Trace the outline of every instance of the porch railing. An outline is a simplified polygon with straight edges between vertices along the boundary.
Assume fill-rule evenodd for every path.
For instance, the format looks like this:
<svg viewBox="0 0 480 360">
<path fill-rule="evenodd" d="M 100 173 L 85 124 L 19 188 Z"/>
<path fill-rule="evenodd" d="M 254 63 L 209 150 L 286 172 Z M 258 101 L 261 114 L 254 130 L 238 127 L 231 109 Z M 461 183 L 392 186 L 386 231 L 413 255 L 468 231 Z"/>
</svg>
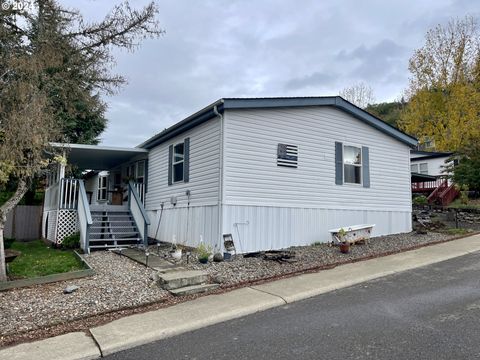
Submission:
<svg viewBox="0 0 480 360">
<path fill-rule="evenodd" d="M 58 209 L 59 201 L 59 190 L 60 184 L 61 183 L 57 182 L 56 183 L 50 186 L 45 190 L 44 207 L 44 211 L 54 210 Z"/>
<path fill-rule="evenodd" d="M 143 183 L 139 183 L 135 182 L 134 184 L 140 199 L 143 205 L 145 202 L 145 184 Z"/>
<path fill-rule="evenodd" d="M 78 198 L 79 192 L 78 188 L 78 184 L 83 181 L 72 178 L 62 178 L 60 182 L 60 191 L 59 208 L 62 209 L 74 210 L 77 209 Z"/>
<path fill-rule="evenodd" d="M 89 236 L 90 228 L 93 222 L 92 219 L 89 205 L 88 200 L 86 193 L 84 184 L 82 180 L 78 180 L 78 206 L 77 210 L 78 216 L 78 222 L 80 233 L 80 244 L 84 252 L 89 253 Z"/>
<path fill-rule="evenodd" d="M 145 246 L 149 245 L 148 244 L 148 226 L 150 223 L 139 194 L 138 195 L 137 189 L 134 183 L 130 180 L 128 187 L 128 206 L 133 218 Z"/>
</svg>

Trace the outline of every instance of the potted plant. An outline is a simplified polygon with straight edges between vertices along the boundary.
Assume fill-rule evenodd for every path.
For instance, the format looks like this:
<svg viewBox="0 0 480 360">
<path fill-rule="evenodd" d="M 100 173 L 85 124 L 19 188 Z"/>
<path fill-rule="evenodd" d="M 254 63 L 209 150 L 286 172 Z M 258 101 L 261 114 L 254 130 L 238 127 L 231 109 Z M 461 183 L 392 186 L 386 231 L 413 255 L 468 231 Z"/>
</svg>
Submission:
<svg viewBox="0 0 480 360">
<path fill-rule="evenodd" d="M 340 229 L 337 234 L 338 237 L 340 241 L 340 252 L 345 254 L 350 252 L 350 243 L 349 241 L 345 239 L 345 237 L 347 233 L 345 229 L 341 228 Z"/>
<path fill-rule="evenodd" d="M 196 250 L 199 262 L 204 264 L 207 263 L 209 258 L 212 253 L 211 247 L 208 246 L 203 243 L 201 243 L 197 248 Z"/>
</svg>

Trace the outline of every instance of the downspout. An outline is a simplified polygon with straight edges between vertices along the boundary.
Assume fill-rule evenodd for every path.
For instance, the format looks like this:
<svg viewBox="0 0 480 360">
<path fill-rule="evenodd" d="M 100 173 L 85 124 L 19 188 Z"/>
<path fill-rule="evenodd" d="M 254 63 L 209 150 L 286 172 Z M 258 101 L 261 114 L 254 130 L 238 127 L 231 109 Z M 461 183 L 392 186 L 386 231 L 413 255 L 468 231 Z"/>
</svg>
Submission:
<svg viewBox="0 0 480 360">
<path fill-rule="evenodd" d="M 219 242 L 219 246 L 217 251 L 222 252 L 222 240 L 221 235 L 222 237 L 223 221 L 223 170 L 224 148 L 224 116 L 218 111 L 217 104 L 213 108 L 213 113 L 220 118 L 220 148 L 219 171 L 219 180 L 218 203 L 218 210 L 219 214 L 218 219 L 218 237 L 217 241 Z"/>
</svg>

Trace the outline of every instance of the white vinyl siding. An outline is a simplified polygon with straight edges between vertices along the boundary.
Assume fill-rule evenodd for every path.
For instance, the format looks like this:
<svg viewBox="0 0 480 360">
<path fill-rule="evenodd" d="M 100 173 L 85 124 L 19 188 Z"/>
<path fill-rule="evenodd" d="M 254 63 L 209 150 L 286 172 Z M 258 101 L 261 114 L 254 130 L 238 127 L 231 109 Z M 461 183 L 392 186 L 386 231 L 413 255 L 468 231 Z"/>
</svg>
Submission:
<svg viewBox="0 0 480 360">
<path fill-rule="evenodd" d="M 220 170 L 220 120 L 216 117 L 174 138 L 151 149 L 149 153 L 148 172 L 148 192 L 146 198 L 146 210 L 159 209 L 162 202 L 166 208 L 173 207 L 170 200 L 173 195 L 177 200 L 176 208 L 187 206 L 188 199 L 185 191 L 190 190 L 190 206 L 209 205 L 218 205 Z M 168 166 L 169 146 L 183 142 L 185 138 L 190 138 L 189 177 L 189 183 L 179 182 L 174 186 L 168 186 Z"/>
<path fill-rule="evenodd" d="M 412 172 L 414 166 L 417 172 L 434 176 L 446 175 L 442 173 L 445 162 L 449 157 L 434 158 L 430 159 L 422 159 L 421 157 L 417 157 L 411 159 Z M 427 164 L 423 166 L 423 173 L 422 170 L 422 164 Z"/>
<path fill-rule="evenodd" d="M 303 108 L 226 110 L 224 132 L 225 136 L 224 171 L 224 203 L 232 205 L 272 206 L 285 207 L 345 209 L 359 209 L 411 211 L 410 174 L 410 151 L 409 147 L 342 111 L 327 107 L 307 107 Z M 348 145 L 369 146 L 370 188 L 355 186 L 335 186 L 335 145 L 336 141 Z M 293 172 L 287 168 L 277 167 L 277 143 L 297 144 L 301 155 L 298 159 L 298 168 Z"/>
</svg>

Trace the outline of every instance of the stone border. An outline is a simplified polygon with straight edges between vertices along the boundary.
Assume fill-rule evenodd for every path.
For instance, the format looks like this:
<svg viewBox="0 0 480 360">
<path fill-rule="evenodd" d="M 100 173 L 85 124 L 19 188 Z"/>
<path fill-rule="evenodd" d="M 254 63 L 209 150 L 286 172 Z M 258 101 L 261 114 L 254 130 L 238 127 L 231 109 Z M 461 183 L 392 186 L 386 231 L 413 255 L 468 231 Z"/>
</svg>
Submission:
<svg viewBox="0 0 480 360">
<path fill-rule="evenodd" d="M 0 282 L 0 291 L 10 290 L 10 289 L 26 287 L 37 285 L 69 280 L 87 277 L 95 274 L 95 272 L 85 259 L 74 249 L 74 253 L 81 262 L 85 268 L 84 270 L 80 270 L 62 273 L 54 274 L 38 277 L 33 278 L 16 280 L 4 282 Z"/>
</svg>

